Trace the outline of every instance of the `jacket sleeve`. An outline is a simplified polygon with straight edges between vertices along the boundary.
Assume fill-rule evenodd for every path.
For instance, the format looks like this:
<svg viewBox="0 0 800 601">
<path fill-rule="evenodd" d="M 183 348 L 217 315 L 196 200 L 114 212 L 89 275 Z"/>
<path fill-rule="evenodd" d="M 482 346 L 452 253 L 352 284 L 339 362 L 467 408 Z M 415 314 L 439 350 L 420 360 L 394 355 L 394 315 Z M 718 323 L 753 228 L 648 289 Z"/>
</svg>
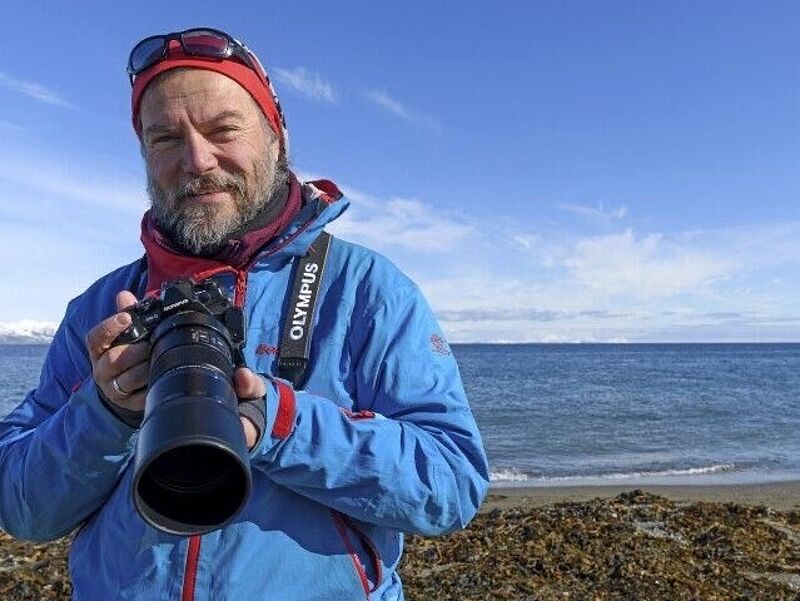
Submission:
<svg viewBox="0 0 800 601">
<path fill-rule="evenodd" d="M 488 466 L 479 433 L 467 401 L 454 357 L 441 334 L 431 310 L 412 283 L 403 294 L 391 294 L 351 326 L 350 344 L 355 382 L 353 411 L 344 410 L 330 400 L 304 392 L 295 392 L 283 381 L 273 380 L 268 388 L 266 434 L 253 453 L 252 464 L 279 484 L 362 521 L 415 533 L 438 534 L 464 527 L 475 514 L 488 489 Z"/>
<path fill-rule="evenodd" d="M 27 395 L 24 401 L 0 422 L 0 528 L 16 537 L 33 540 L 53 540 L 70 532 L 102 504 L 112 491 L 131 455 L 131 437 L 134 431 L 102 406 L 92 378 L 82 336 L 74 331 L 67 316 L 55 335 L 42 370 L 38 387 Z"/>
</svg>

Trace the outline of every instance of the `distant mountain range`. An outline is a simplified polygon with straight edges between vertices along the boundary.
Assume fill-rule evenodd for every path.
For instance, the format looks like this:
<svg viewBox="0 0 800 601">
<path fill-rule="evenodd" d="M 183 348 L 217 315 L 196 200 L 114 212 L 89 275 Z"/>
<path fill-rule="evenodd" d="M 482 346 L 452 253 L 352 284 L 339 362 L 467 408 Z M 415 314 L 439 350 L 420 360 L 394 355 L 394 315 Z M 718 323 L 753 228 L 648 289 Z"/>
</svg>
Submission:
<svg viewBox="0 0 800 601">
<path fill-rule="evenodd" d="M 50 322 L 46 322 L 27 320 L 16 322 L 0 322 L 0 344 L 50 344 L 57 328 L 57 324 Z"/>
</svg>

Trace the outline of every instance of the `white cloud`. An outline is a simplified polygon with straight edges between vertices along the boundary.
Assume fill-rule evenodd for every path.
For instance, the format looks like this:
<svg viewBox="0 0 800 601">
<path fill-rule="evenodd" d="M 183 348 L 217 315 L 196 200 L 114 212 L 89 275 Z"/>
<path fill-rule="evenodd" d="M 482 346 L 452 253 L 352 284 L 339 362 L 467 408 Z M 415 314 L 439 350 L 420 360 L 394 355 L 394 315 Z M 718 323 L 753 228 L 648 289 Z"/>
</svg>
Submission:
<svg viewBox="0 0 800 601">
<path fill-rule="evenodd" d="M 73 105 L 55 92 L 37 83 L 16 79 L 0 71 L 0 87 L 2 87 L 25 95 L 36 100 L 44 103 L 67 108 L 74 108 Z"/>
<path fill-rule="evenodd" d="M 800 287 L 790 274 L 800 272 L 800 241 L 800 232 L 788 223 L 766 224 L 749 228 L 670 234 L 654 232 L 639 234 L 630 229 L 609 236 L 589 237 L 573 232 L 551 232 L 535 226 L 527 230 L 483 222 L 462 243 L 455 246 L 438 272 L 431 264 L 411 267 L 452 341 L 540 342 L 558 340 L 577 342 L 644 341 L 739 341 L 800 340 L 800 322 L 793 317 Z M 758 281 L 766 269 L 765 286 Z M 787 275 L 775 278 L 774 270 Z"/>
<path fill-rule="evenodd" d="M 300 94 L 313 99 L 331 103 L 336 103 L 336 94 L 332 85 L 324 80 L 318 72 L 311 73 L 302 67 L 296 67 L 292 69 L 275 68 L 273 71 L 276 75 L 277 80 L 294 91 Z"/>
<path fill-rule="evenodd" d="M 621 233 L 582 239 L 577 242 L 571 255 L 563 261 L 578 282 L 590 289 L 600 291 L 606 294 L 647 298 L 671 296 L 704 287 L 731 274 L 738 267 L 732 260 L 723 258 L 722 254 L 715 255 L 667 243 L 661 235 L 651 234 L 638 238 L 630 228 Z"/>
<path fill-rule="evenodd" d="M 46 193 L 113 210 L 136 215 L 141 215 L 148 205 L 144 182 L 135 180 L 130 176 L 108 168 L 94 173 L 74 165 L 57 165 L 46 160 L 32 157 L 22 158 L 7 155 L 0 157 L 0 179 Z"/>
<path fill-rule="evenodd" d="M 575 214 L 592 222 L 608 225 L 625 218 L 628 212 L 626 207 L 622 206 L 614 208 L 606 208 L 602 201 L 593 206 L 580 205 L 563 203 L 556 206 L 560 209 Z"/>
<path fill-rule="evenodd" d="M 728 253 L 735 252 L 740 259 L 749 267 L 759 270 L 767 266 L 792 262 L 797 264 L 800 256 L 800 221 L 788 221 L 776 223 L 755 224 L 728 229 L 713 230 L 702 232 L 689 232 L 686 237 L 690 239 L 701 237 L 710 239 L 717 247 L 726 248 Z"/>
<path fill-rule="evenodd" d="M 377 202 L 362 193 L 355 192 L 355 197 L 348 193 L 348 197 L 358 199 L 360 211 L 349 211 L 332 224 L 331 230 L 336 234 L 391 255 L 393 247 L 414 252 L 450 252 L 474 231 L 471 225 L 440 214 L 430 206 L 415 199 L 392 198 L 385 201 Z"/>
<path fill-rule="evenodd" d="M 800 340 L 800 323 L 793 318 L 800 278 L 790 276 L 800 270 L 800 224 L 788 222 L 711 230 L 672 233 L 626 229 L 602 236 L 586 236 L 580 228 L 555 230 L 544 223 L 523 224 L 477 218 L 442 207 L 426 199 L 377 198 L 361 190 L 342 187 L 354 206 L 330 227 L 334 234 L 383 252 L 418 283 L 428 297 L 451 341 L 495 341 L 515 342 L 557 341 L 586 342 L 682 340 Z M 754 280 L 763 274 L 765 286 Z"/>
<path fill-rule="evenodd" d="M 511 237 L 512 240 L 524 249 L 528 250 L 532 249 L 534 245 L 538 242 L 538 237 L 534 235 L 528 234 L 512 234 Z"/>
<path fill-rule="evenodd" d="M 390 96 L 386 90 L 369 90 L 364 93 L 365 97 L 375 104 L 392 114 L 404 120 L 437 130 L 440 129 L 439 123 L 431 117 L 412 110 L 407 107 L 400 101 Z"/>
<path fill-rule="evenodd" d="M 410 113 L 401 102 L 389 96 L 389 94 L 385 91 L 372 90 L 366 93 L 367 98 L 371 100 L 376 104 L 382 107 L 395 115 L 407 120 L 412 120 L 412 117 Z"/>
</svg>

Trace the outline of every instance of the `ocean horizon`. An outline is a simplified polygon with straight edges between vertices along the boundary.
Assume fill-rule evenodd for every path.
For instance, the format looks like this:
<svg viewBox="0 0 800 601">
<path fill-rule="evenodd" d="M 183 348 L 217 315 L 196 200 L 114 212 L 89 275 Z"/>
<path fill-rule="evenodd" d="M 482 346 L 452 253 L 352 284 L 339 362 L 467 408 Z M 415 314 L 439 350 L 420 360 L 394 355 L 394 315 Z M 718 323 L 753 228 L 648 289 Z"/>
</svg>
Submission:
<svg viewBox="0 0 800 601">
<path fill-rule="evenodd" d="M 491 343 L 451 344 L 489 457 L 491 482 L 494 488 L 621 485 L 736 484 L 800 480 L 800 343 Z M 36 344 L 0 344 L 0 416 L 10 412 L 35 385 L 48 345 Z"/>
</svg>

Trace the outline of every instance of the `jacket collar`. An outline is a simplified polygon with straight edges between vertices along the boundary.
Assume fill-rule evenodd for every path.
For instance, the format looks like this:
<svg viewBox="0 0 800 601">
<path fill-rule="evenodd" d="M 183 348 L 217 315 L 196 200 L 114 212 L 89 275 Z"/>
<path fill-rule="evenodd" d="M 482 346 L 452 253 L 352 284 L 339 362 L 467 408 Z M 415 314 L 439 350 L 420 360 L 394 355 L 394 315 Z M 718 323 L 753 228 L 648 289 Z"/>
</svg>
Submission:
<svg viewBox="0 0 800 601">
<path fill-rule="evenodd" d="M 202 279 L 213 273 L 224 272 L 242 272 L 256 264 L 260 264 L 268 258 L 303 255 L 327 223 L 338 217 L 350 204 L 331 181 L 322 180 L 301 184 L 292 174 L 286 210 L 274 221 L 264 227 L 246 234 L 239 239 L 230 241 L 223 251 L 212 257 L 202 257 L 188 254 L 174 247 L 162 232 L 154 225 L 148 211 L 143 218 L 141 239 L 146 251 L 147 265 L 147 293 L 152 294 L 158 291 L 163 283 L 183 277 Z"/>
</svg>

